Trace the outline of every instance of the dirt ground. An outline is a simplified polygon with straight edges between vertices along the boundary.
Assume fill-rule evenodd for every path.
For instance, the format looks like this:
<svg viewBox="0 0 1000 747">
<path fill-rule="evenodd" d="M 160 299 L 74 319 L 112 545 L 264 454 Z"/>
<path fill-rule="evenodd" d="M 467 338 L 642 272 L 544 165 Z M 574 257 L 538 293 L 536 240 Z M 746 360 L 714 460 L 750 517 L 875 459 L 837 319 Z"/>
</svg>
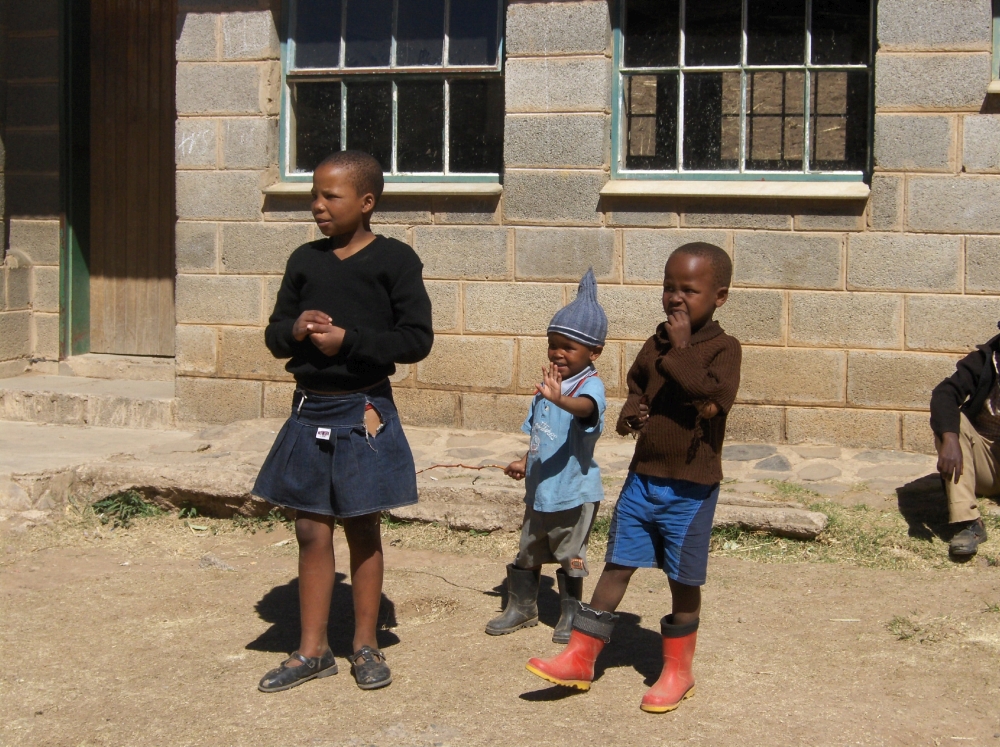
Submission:
<svg viewBox="0 0 1000 747">
<path fill-rule="evenodd" d="M 997 655 L 1000 651 L 1000 579 L 997 568 L 985 562 L 897 570 L 826 561 L 764 562 L 739 558 L 738 546 L 712 553 L 696 662 L 697 694 L 672 715 L 648 715 L 638 709 L 640 697 L 660 671 L 658 621 L 669 605 L 665 578 L 657 571 L 639 571 L 622 605 L 623 619 L 598 664 L 598 678 L 590 693 L 573 694 L 547 685 L 523 669 L 527 658 L 559 651 L 549 640 L 558 609 L 549 571 L 542 598 L 542 626 L 495 639 L 483 634 L 484 623 L 499 610 L 503 563 L 517 542 L 512 535 L 481 536 L 431 527 L 387 526 L 383 646 L 394 672 L 394 683 L 383 691 L 361 692 L 342 657 L 340 674 L 279 694 L 258 693 L 257 679 L 297 645 L 296 547 L 284 525 L 234 527 L 230 520 L 182 520 L 167 514 L 119 530 L 79 517 L 0 537 L 0 704 L 0 745 L 28 745 L 246 745 L 418 747 L 472 745 L 889 745 L 1000 744 Z M 350 653 L 350 580 L 342 579 L 335 594 L 330 636 L 338 658 Z M 203 566 L 208 553 L 234 570 Z M 338 536 L 337 553 L 346 567 L 346 549 Z M 598 573 L 585 585 L 588 596 Z"/>
</svg>

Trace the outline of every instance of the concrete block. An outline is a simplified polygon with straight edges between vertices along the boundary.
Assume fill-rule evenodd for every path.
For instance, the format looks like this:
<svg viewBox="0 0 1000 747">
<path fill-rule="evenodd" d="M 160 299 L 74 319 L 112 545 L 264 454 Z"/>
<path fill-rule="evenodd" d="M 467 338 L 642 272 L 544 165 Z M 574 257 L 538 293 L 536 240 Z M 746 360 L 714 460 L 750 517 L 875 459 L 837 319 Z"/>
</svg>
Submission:
<svg viewBox="0 0 1000 747">
<path fill-rule="evenodd" d="M 274 17 L 271 11 L 261 10 L 262 11 L 226 13 L 222 17 L 222 55 L 225 60 L 277 59 L 279 51 L 279 41 Z"/>
<path fill-rule="evenodd" d="M 509 432 L 519 432 L 531 402 L 531 397 L 526 395 L 509 395 L 470 393 L 463 393 L 462 398 L 462 427 L 468 429 Z"/>
<path fill-rule="evenodd" d="M 17 251 L 28 257 L 33 265 L 58 265 L 60 254 L 60 225 L 58 220 L 26 220 L 12 217 L 9 221 L 9 237 L 8 250 Z"/>
<path fill-rule="evenodd" d="M 978 111 L 982 104 L 986 88 L 990 79 L 990 54 L 982 53 L 921 55 L 879 53 L 876 58 L 875 77 L 877 83 L 875 93 L 876 108 L 880 111 L 895 110 L 934 109 L 949 111 L 964 110 Z"/>
<path fill-rule="evenodd" d="M 176 381 L 177 419 L 179 423 L 210 423 L 227 424 L 236 421 L 261 417 L 262 382 L 231 379 L 219 379 L 197 378 L 179 376 Z"/>
<path fill-rule="evenodd" d="M 581 111 L 604 112 L 610 107 L 611 62 L 603 56 L 588 57 L 529 59 L 508 59 L 505 72 L 505 91 L 506 109 L 507 113 L 532 112 L 576 112 Z"/>
<path fill-rule="evenodd" d="M 178 374 L 216 374 L 217 358 L 217 343 L 218 333 L 217 328 L 182 324 L 175 327 L 175 343 L 176 369 Z"/>
<path fill-rule="evenodd" d="M 895 449 L 900 448 L 900 417 L 898 413 L 839 408 L 793 408 L 786 409 L 787 439 L 789 443 L 824 443 L 856 448 Z"/>
<path fill-rule="evenodd" d="M 738 401 L 771 404 L 839 404 L 844 403 L 845 389 L 846 355 L 843 351 L 756 347 L 744 347 Z"/>
<path fill-rule="evenodd" d="M 966 293 L 983 293 L 1000 294 L 1000 238 L 994 237 L 966 237 Z"/>
<path fill-rule="evenodd" d="M 738 404 L 734 406 L 728 415 L 725 434 L 727 442 L 780 443 L 784 441 L 784 408 Z"/>
<path fill-rule="evenodd" d="M 515 233 L 515 274 L 518 279 L 549 280 L 577 282 L 591 266 L 598 281 L 613 281 L 618 279 L 614 231 L 605 229 L 539 228 L 516 228 Z"/>
<path fill-rule="evenodd" d="M 176 189 L 177 211 L 179 219 L 210 220 L 260 220 L 262 198 L 258 173 L 248 172 L 178 171 L 176 175 Z"/>
<path fill-rule="evenodd" d="M 264 295 L 263 299 L 264 305 L 264 316 L 265 322 L 269 317 L 276 303 L 278 293 L 283 276 L 274 275 L 263 277 L 264 283 Z"/>
<path fill-rule="evenodd" d="M 910 353 L 869 352 L 851 351 L 849 355 L 847 392 L 849 404 L 857 406 L 923 409 L 928 407 L 931 390 L 942 380 L 954 372 L 956 357 L 951 356 Z"/>
<path fill-rule="evenodd" d="M 31 306 L 36 311 L 58 312 L 60 307 L 60 271 L 58 267 L 37 266 L 31 269 L 32 281 Z"/>
<path fill-rule="evenodd" d="M 451 278 L 492 280 L 511 278 L 512 266 L 508 245 L 506 229 L 497 227 L 451 227 L 437 226 L 431 227 L 417 226 L 412 231 L 414 248 L 424 264 L 424 276 L 428 278 Z"/>
<path fill-rule="evenodd" d="M 31 335 L 30 322 L 31 312 L 27 310 L 0 312 L 0 361 L 5 361 L 28 356 L 31 352 Z"/>
<path fill-rule="evenodd" d="M 963 170 L 972 173 L 1000 173 L 1000 117 L 995 114 L 985 114 L 983 115 L 968 115 L 963 118 Z"/>
<path fill-rule="evenodd" d="M 525 283 L 467 283 L 465 287 L 464 328 L 469 333 L 508 334 L 544 334 L 551 318 L 563 305 L 562 286 L 555 284 Z"/>
<path fill-rule="evenodd" d="M 666 319 L 662 304 L 662 289 L 653 287 L 609 286 L 599 286 L 598 296 L 608 318 L 609 327 L 608 339 L 622 339 L 645 340 L 654 333 L 657 325 Z"/>
<path fill-rule="evenodd" d="M 458 388 L 509 389 L 514 383 L 514 340 L 506 338 L 439 336 L 435 341 L 432 351 L 428 358 L 417 364 L 417 381 L 421 384 Z M 490 365 L 483 365 L 486 360 Z"/>
<path fill-rule="evenodd" d="M 209 118 L 182 117 L 177 120 L 175 127 L 175 165 L 181 169 L 193 169 L 204 168 L 215 169 L 217 165 L 217 120 Z"/>
<path fill-rule="evenodd" d="M 264 169 L 277 164 L 278 130 L 277 118 L 226 118 L 222 127 L 222 139 L 223 167 L 227 169 Z"/>
<path fill-rule="evenodd" d="M 638 229 L 623 231 L 623 259 L 625 283 L 653 284 L 662 286 L 666 261 L 672 252 L 681 245 L 693 242 L 703 242 L 716 245 L 729 251 L 729 233 L 722 231 L 671 230 Z"/>
<path fill-rule="evenodd" d="M 911 230 L 947 233 L 1000 233 L 1000 212 L 997 208 L 997 192 L 1000 188 L 1000 178 L 984 176 L 967 178 L 946 176 L 915 176 L 909 180 L 907 192 L 907 228 Z"/>
<path fill-rule="evenodd" d="M 548 342 L 546 337 L 523 337 L 518 339 L 518 358 L 517 387 L 519 392 L 534 395 L 536 384 L 541 381 L 541 369 L 549 365 L 547 353 L 548 349 Z M 608 342 L 595 365 L 606 390 L 606 397 L 617 396 L 622 383 L 621 376 L 622 359 L 624 352 L 624 344 L 616 342 Z"/>
<path fill-rule="evenodd" d="M 221 242 L 221 269 L 223 273 L 246 274 L 283 274 L 288 257 L 294 249 L 310 240 L 312 235 L 312 226 L 304 224 L 237 223 L 226 223 L 222 225 Z"/>
<path fill-rule="evenodd" d="M 254 327 L 222 327 L 219 341 L 219 371 L 222 376 L 235 378 L 291 380 L 291 375 L 284 370 L 287 360 L 275 358 L 265 346 L 263 329 Z"/>
<path fill-rule="evenodd" d="M 386 223 L 406 225 L 427 224 L 432 223 L 432 215 L 433 199 L 428 197 L 404 196 L 384 196 L 379 202 L 372 218 L 372 224 L 381 224 Z M 303 205 L 307 210 L 309 206 L 308 198 L 303 198 Z M 311 211 L 309 217 L 311 221 Z"/>
<path fill-rule="evenodd" d="M 997 334 L 997 320 L 1000 316 L 1000 299 L 969 296 L 910 295 L 906 297 L 906 345 L 907 349 L 948 352 L 967 352 Z"/>
<path fill-rule="evenodd" d="M 443 196 L 433 198 L 432 205 L 435 223 L 442 224 L 493 225 L 499 224 L 499 197 L 473 198 L 462 196 Z"/>
<path fill-rule="evenodd" d="M 745 344 L 776 345 L 785 345 L 786 331 L 786 295 L 784 291 L 770 290 L 742 289 L 736 288 L 731 290 L 728 301 L 715 313 L 715 318 L 728 334 L 732 335 Z"/>
<path fill-rule="evenodd" d="M 956 119 L 950 116 L 932 115 L 877 114 L 875 120 L 874 150 L 876 167 L 889 170 L 953 171 L 953 147 L 956 136 Z"/>
<path fill-rule="evenodd" d="M 841 287 L 842 239 L 836 235 L 790 234 L 774 232 L 735 233 L 734 240 L 734 283 L 738 285 L 793 288 L 835 289 Z"/>
<path fill-rule="evenodd" d="M 457 393 L 422 389 L 415 389 L 399 387 L 393 389 L 393 397 L 399 413 L 401 422 L 405 425 L 452 428 L 461 426 L 461 414 L 460 397 Z"/>
<path fill-rule="evenodd" d="M 961 291 L 961 245 L 959 237 L 937 236 L 874 232 L 851 236 L 849 240 L 847 280 L 848 289 L 863 290 Z"/>
<path fill-rule="evenodd" d="M 607 225 L 618 227 L 655 227 L 671 228 L 679 226 L 679 216 L 672 201 L 655 198 L 602 198 L 602 208 L 606 213 Z"/>
<path fill-rule="evenodd" d="M 929 414 L 908 412 L 909 413 L 902 413 L 902 448 L 907 451 L 931 454 L 936 453 L 934 438 L 929 422 Z"/>
<path fill-rule="evenodd" d="M 525 167 L 600 168 L 609 162 L 608 117 L 602 114 L 592 115 L 549 114 L 545 115 L 512 115 L 505 118 L 504 149 L 504 162 L 506 167 Z"/>
<path fill-rule="evenodd" d="M 215 61 L 218 56 L 218 41 L 217 30 L 219 15 L 212 13 L 179 13 L 177 21 L 177 29 L 175 50 L 177 61 Z"/>
<path fill-rule="evenodd" d="M 395 239 L 407 244 L 411 244 L 409 237 L 408 229 L 406 226 L 380 225 L 376 228 L 375 233 L 382 236 Z"/>
<path fill-rule="evenodd" d="M 786 203 L 782 204 L 776 201 L 758 200 L 751 202 L 740 202 L 733 200 L 707 201 L 700 200 L 680 207 L 682 227 L 707 228 L 724 228 L 764 230 L 789 230 L 792 226 L 791 207 Z"/>
<path fill-rule="evenodd" d="M 176 318 L 179 323 L 227 324 L 238 325 L 261 325 L 261 281 L 254 277 L 191 275 L 178 275 L 176 279 Z"/>
<path fill-rule="evenodd" d="M 863 348 L 900 348 L 902 344 L 902 323 L 903 307 L 902 296 L 894 294 L 866 293 L 847 293 L 791 292 L 790 297 L 790 313 L 789 344 L 800 346 Z"/>
<path fill-rule="evenodd" d="M 268 108 L 262 99 L 266 96 L 267 68 L 258 63 L 227 63 L 221 64 L 197 62 L 179 62 L 176 71 L 176 103 L 178 114 L 250 114 L 267 113 Z"/>
<path fill-rule="evenodd" d="M 991 15 L 990 0 L 963 0 L 959 2 L 941 2 L 937 0 L 880 0 L 878 8 L 877 33 L 880 47 L 887 49 L 901 49 L 926 51 L 939 50 L 989 49 L 991 41 L 990 22 Z"/>
<path fill-rule="evenodd" d="M 54 82 L 23 82 L 7 85 L 7 127 L 48 127 L 57 126 L 59 119 L 59 103 L 60 87 Z"/>
<path fill-rule="evenodd" d="M 509 222 L 534 224 L 545 223 L 568 225 L 600 225 L 602 216 L 598 211 L 600 191 L 608 176 L 602 172 L 580 171 L 554 171 L 507 170 L 505 174 L 505 192 L 503 206 L 505 220 Z"/>
<path fill-rule="evenodd" d="M 313 221 L 310 205 L 310 199 L 305 196 L 295 196 L 265 195 L 263 206 L 265 220 L 277 222 L 309 222 Z M 378 228 L 374 232 L 379 233 Z"/>
<path fill-rule="evenodd" d="M 871 230 L 880 231 L 888 231 L 897 230 L 901 227 L 903 200 L 903 177 L 881 174 L 872 175 L 871 189 L 868 204 L 868 225 Z"/>
<path fill-rule="evenodd" d="M 807 205 L 796 209 L 796 213 L 793 218 L 795 229 L 803 231 L 862 231 L 865 227 L 865 201 L 856 200 L 840 203 Z"/>
<path fill-rule="evenodd" d="M 214 272 L 217 268 L 217 224 L 209 222 L 191 222 L 179 221 L 176 225 L 175 232 L 176 270 L 181 273 L 204 272 Z"/>
<path fill-rule="evenodd" d="M 603 53 L 610 45 L 610 21 L 608 3 L 601 1 L 579 2 L 513 3 L 508 6 L 506 26 L 506 50 L 509 56 L 530 55 L 547 57 L 552 55 L 569 54 Z"/>
<path fill-rule="evenodd" d="M 459 283 L 455 282 L 435 281 L 426 281 L 425 286 L 432 303 L 432 312 L 433 328 L 436 333 L 455 332 L 459 330 L 461 323 L 461 304 Z"/>
<path fill-rule="evenodd" d="M 31 307 L 32 284 L 32 266 L 9 266 L 7 272 L 7 295 L 6 308 L 10 310 L 27 309 Z"/>
<path fill-rule="evenodd" d="M 290 416 L 294 392 L 297 385 L 293 382 L 278 382 L 266 381 L 264 387 L 262 414 L 262 418 L 286 418 Z"/>
<path fill-rule="evenodd" d="M 33 358 L 54 361 L 60 360 L 60 326 L 58 313 L 36 313 L 32 314 L 33 336 L 32 345 Z"/>
<path fill-rule="evenodd" d="M 6 133 L 4 153 L 6 159 L 5 171 L 36 172 L 45 172 L 54 173 L 59 171 L 60 147 L 60 139 L 58 131 L 15 131 Z"/>
</svg>

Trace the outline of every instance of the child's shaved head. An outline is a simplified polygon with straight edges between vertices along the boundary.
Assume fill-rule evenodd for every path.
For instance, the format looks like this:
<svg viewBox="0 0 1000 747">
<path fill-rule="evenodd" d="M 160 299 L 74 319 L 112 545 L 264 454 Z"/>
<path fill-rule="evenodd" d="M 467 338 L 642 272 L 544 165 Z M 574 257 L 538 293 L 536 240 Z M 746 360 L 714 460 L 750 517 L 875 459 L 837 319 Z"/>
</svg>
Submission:
<svg viewBox="0 0 1000 747">
<path fill-rule="evenodd" d="M 345 150 L 336 152 L 328 156 L 316 166 L 316 170 L 325 167 L 341 168 L 349 173 L 353 184 L 359 195 L 371 193 L 375 198 L 375 203 L 379 201 L 384 188 L 384 181 L 382 168 L 378 160 L 368 153 L 357 150 Z"/>
<path fill-rule="evenodd" d="M 731 259 L 725 251 L 719 247 L 705 242 L 693 242 L 683 245 L 674 250 L 671 255 L 682 254 L 702 258 L 708 261 L 712 271 L 713 280 L 718 288 L 729 287 L 732 279 L 733 267 Z"/>
</svg>

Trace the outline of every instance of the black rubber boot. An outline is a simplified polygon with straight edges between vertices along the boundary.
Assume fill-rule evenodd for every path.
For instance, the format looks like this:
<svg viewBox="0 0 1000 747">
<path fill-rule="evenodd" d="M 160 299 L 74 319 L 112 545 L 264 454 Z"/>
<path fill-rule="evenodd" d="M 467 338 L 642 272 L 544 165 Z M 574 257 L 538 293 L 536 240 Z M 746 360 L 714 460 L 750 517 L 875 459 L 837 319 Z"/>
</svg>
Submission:
<svg viewBox="0 0 1000 747">
<path fill-rule="evenodd" d="M 565 644 L 569 642 L 575 614 L 579 608 L 579 604 L 582 600 L 583 586 L 583 577 L 569 577 L 561 567 L 557 572 L 557 580 L 560 599 L 560 617 L 553 631 L 552 639 L 553 643 Z"/>
<path fill-rule="evenodd" d="M 492 635 L 505 635 L 527 627 L 532 627 L 538 624 L 537 600 L 540 572 L 518 568 L 510 563 L 507 567 L 508 595 L 507 605 L 501 615 L 487 622 L 486 633 Z"/>
</svg>

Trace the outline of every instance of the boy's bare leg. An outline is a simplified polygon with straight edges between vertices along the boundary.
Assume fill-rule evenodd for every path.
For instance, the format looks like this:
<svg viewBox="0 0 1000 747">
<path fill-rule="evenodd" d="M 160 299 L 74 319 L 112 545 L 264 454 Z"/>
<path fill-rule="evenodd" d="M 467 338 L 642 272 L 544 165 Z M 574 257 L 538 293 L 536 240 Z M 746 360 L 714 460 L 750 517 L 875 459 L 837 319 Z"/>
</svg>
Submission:
<svg viewBox="0 0 1000 747">
<path fill-rule="evenodd" d="M 366 645 L 378 650 L 376 634 L 382 589 L 384 568 L 380 528 L 380 512 L 342 520 L 350 552 L 351 578 L 355 617 L 354 652 Z"/>
<path fill-rule="evenodd" d="M 673 624 L 679 626 L 692 623 L 699 619 L 701 602 L 701 587 L 682 584 L 671 579 L 668 580 L 672 596 L 672 606 Z"/>
<path fill-rule="evenodd" d="M 613 613 L 621 602 L 627 590 L 630 579 L 636 569 L 611 563 L 607 563 L 595 588 L 590 605 L 594 609 Z"/>
<path fill-rule="evenodd" d="M 335 579 L 335 561 L 332 541 L 335 521 L 333 517 L 298 511 L 294 527 L 299 547 L 299 588 L 301 631 L 300 644 L 298 650 L 301 655 L 310 658 L 320 656 L 329 648 L 327 632 L 332 593 Z M 301 666 L 298 660 L 290 659 L 287 666 Z"/>
</svg>

